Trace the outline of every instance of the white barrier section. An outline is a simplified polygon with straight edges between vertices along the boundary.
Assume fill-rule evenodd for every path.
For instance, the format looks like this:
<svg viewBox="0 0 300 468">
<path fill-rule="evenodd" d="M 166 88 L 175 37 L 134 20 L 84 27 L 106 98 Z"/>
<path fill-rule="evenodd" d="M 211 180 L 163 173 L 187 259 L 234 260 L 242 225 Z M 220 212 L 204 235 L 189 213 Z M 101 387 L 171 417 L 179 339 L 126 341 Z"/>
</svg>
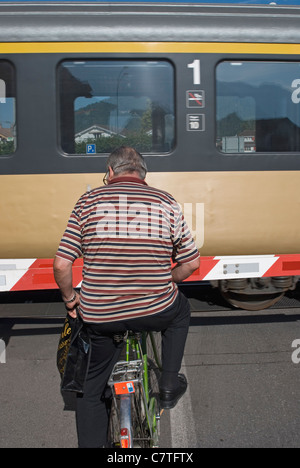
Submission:
<svg viewBox="0 0 300 468">
<path fill-rule="evenodd" d="M 0 364 L 2 363 L 6 363 L 6 347 L 5 343 L 3 339 L 0 339 Z"/>
</svg>

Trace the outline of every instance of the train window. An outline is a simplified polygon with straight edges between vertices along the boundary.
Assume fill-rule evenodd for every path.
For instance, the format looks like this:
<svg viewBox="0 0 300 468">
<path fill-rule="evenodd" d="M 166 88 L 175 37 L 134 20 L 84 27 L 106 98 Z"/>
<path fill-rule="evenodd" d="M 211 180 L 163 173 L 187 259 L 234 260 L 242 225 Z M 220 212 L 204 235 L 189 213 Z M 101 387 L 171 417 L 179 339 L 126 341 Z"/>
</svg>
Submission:
<svg viewBox="0 0 300 468">
<path fill-rule="evenodd" d="M 88 61 L 66 61 L 61 63 L 58 70 L 58 75 L 60 106 L 60 122 L 61 142 L 62 150 L 68 154 L 91 154 L 109 153 L 116 147 L 124 144 L 132 146 L 143 152 L 150 153 L 170 152 L 174 144 L 174 72 L 173 67 L 168 61 L 110 60 L 90 60 Z"/>
<path fill-rule="evenodd" d="M 216 106 L 217 122 L 217 131 L 216 144 L 218 149 L 224 153 L 284 152 L 300 152 L 300 62 L 268 62 L 264 61 L 256 62 L 226 62 L 219 63 L 216 70 L 217 86 L 217 102 Z"/>
<path fill-rule="evenodd" d="M 16 144 L 16 127 L 15 104 L 15 71 L 12 65 L 8 62 L 4 60 L 0 60 L 0 155 L 8 155 L 15 152 Z"/>
</svg>

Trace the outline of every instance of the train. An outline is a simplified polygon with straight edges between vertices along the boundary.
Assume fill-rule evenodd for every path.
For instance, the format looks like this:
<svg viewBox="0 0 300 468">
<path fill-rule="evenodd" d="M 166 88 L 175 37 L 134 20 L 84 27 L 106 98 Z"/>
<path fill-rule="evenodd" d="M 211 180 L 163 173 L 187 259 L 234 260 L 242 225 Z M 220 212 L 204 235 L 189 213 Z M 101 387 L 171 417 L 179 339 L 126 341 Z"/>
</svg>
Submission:
<svg viewBox="0 0 300 468">
<path fill-rule="evenodd" d="M 147 183 L 172 193 L 181 206 L 201 254 L 201 266 L 187 281 L 196 286 L 208 281 L 234 306 L 249 310 L 259 310 L 271 306 L 298 283 L 300 273 L 300 98 L 300 9 L 296 6 L 157 3 L 31 2 L 22 3 L 2 2 L 0 9 L 0 292 L 56 288 L 52 268 L 53 259 L 73 205 L 82 194 L 102 184 L 108 154 L 119 145 L 135 146 L 144 156 L 149 169 Z M 82 259 L 74 263 L 74 287 L 80 287 Z"/>
</svg>

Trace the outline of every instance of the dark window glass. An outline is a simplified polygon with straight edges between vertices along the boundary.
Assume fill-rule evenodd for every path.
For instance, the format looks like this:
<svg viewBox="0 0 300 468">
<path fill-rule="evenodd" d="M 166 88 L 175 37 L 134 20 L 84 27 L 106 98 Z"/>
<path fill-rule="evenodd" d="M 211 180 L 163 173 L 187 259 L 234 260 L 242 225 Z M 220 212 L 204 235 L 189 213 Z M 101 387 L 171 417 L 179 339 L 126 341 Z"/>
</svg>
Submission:
<svg viewBox="0 0 300 468">
<path fill-rule="evenodd" d="M 8 62 L 0 59 L 0 155 L 7 155 L 15 152 L 16 146 L 16 114 L 15 110 L 16 106 L 15 91 L 15 74 L 13 66 Z"/>
<path fill-rule="evenodd" d="M 58 71 L 59 83 L 61 147 L 67 154 L 91 154 L 108 153 L 118 146 L 125 145 L 133 146 L 141 152 L 152 153 L 168 152 L 173 148 L 174 142 L 174 71 L 172 65 L 165 61 L 88 61 L 66 61 L 61 64 Z"/>
<path fill-rule="evenodd" d="M 216 70 L 217 86 L 217 146 L 220 151 L 226 153 L 286 152 L 300 152 L 300 63 L 292 62 L 239 62 L 223 62 L 218 65 Z"/>
</svg>

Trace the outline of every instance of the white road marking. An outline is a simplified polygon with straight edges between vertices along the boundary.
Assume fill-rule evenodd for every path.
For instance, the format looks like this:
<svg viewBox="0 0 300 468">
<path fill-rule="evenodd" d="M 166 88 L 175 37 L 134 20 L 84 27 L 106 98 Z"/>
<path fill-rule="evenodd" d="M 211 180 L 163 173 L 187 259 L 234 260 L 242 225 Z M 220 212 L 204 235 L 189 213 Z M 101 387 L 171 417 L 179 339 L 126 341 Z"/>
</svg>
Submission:
<svg viewBox="0 0 300 468">
<path fill-rule="evenodd" d="M 197 448 L 197 439 L 196 430 L 193 411 L 191 401 L 190 387 L 189 384 L 187 390 L 184 395 L 179 401 L 174 409 L 170 410 L 171 436 L 172 448 L 180 447 L 178 448 Z M 183 358 L 182 364 L 182 368 L 183 374 L 185 371 L 185 363 Z"/>
</svg>

